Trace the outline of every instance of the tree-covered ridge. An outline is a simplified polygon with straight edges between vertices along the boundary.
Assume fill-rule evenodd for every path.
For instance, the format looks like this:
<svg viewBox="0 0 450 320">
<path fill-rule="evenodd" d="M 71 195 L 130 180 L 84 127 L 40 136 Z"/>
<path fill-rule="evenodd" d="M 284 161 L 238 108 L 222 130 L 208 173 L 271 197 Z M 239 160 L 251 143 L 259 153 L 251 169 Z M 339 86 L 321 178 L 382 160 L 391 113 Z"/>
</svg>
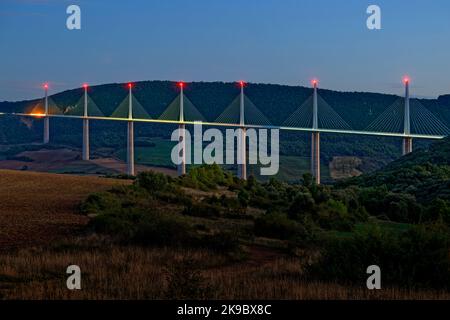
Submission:
<svg viewBox="0 0 450 320">
<path fill-rule="evenodd" d="M 391 163 L 384 168 L 376 172 L 359 177 L 340 183 L 344 186 L 353 185 L 366 188 L 371 187 L 384 187 L 391 192 L 400 192 L 413 195 L 420 203 L 428 203 L 437 198 L 445 200 L 450 200 L 450 137 L 433 144 L 428 148 L 419 149 L 410 154 Z"/>
</svg>

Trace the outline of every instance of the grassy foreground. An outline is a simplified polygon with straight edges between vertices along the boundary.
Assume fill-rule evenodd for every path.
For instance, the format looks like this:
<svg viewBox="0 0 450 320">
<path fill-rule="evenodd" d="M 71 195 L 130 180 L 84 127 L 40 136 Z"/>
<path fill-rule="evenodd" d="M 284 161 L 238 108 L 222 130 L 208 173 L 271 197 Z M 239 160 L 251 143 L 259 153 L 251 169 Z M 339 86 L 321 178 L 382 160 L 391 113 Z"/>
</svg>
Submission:
<svg viewBox="0 0 450 320">
<path fill-rule="evenodd" d="M 83 177 L 25 172 L 1 171 L 4 190 L 0 191 L 2 249 L 0 253 L 0 299 L 450 299 L 450 293 L 444 290 L 406 289 L 395 286 L 384 286 L 380 291 L 368 291 L 363 282 L 359 285 L 317 279 L 309 276 L 307 269 L 318 257 L 316 248 L 288 248 L 289 241 L 257 235 L 249 238 L 239 237 L 238 251 L 229 238 L 214 238 L 210 236 L 224 230 L 237 230 L 237 234 L 248 230 L 263 212 L 249 205 L 244 216 L 237 216 L 241 207 L 233 208 L 233 192 L 221 187 L 207 191 L 187 186 L 177 191 L 195 201 L 188 213 L 159 225 L 170 231 L 182 220 L 191 232 L 195 232 L 195 237 L 181 238 L 185 229 L 179 229 L 180 237 L 153 239 L 162 241 L 162 245 L 154 246 L 127 240 L 119 242 L 115 235 L 123 231 L 120 227 L 112 234 L 101 232 L 102 228 L 116 226 L 116 220 L 108 220 L 113 212 L 97 215 L 81 215 L 79 203 L 94 191 L 107 196 L 104 191 L 114 187 L 112 192 L 126 204 L 134 198 L 132 207 L 145 203 L 151 211 L 161 210 L 168 215 L 179 214 L 184 205 L 180 203 L 168 204 L 161 199 L 168 195 L 163 194 L 152 200 L 152 195 L 130 192 L 130 181 L 90 177 Z M 66 267 L 72 264 L 80 265 L 82 272 L 82 290 L 72 292 L 66 288 Z M 231 211 L 216 213 L 212 205 L 199 206 L 205 198 L 223 196 L 229 198 Z M 192 240 L 199 236 L 214 242 L 212 246 L 182 245 L 165 245 L 164 241 Z M 86 211 L 98 204 L 97 197 L 90 197 L 91 201 L 84 202 Z M 153 231 L 145 222 L 142 226 L 149 237 Z M 345 233 L 336 236 L 346 237 Z"/>
</svg>

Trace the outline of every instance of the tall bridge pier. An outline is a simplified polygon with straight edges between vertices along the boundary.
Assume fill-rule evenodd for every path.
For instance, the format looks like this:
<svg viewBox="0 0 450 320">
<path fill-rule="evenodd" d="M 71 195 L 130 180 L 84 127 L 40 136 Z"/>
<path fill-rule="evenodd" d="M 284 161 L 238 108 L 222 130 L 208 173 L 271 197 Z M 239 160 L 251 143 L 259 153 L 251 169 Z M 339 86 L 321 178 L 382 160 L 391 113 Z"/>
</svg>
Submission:
<svg viewBox="0 0 450 320">
<path fill-rule="evenodd" d="M 48 83 L 44 84 L 45 95 L 44 104 L 44 123 L 43 142 L 44 144 L 48 144 L 49 142 L 49 119 L 48 114 L 49 110 L 48 105 Z"/>
<path fill-rule="evenodd" d="M 320 184 L 320 131 L 316 131 L 311 133 L 311 173 L 313 177 L 316 184 Z M 318 130 L 318 100 L 317 89 L 318 81 L 314 79 L 312 82 L 314 90 L 313 95 L 313 130 Z"/>
<path fill-rule="evenodd" d="M 127 174 L 130 175 L 135 175 L 134 158 L 134 126 L 132 108 L 132 83 L 128 84 L 129 90 L 129 105 L 128 116 L 127 139 Z"/>
<path fill-rule="evenodd" d="M 404 116 L 404 133 L 406 137 L 403 138 L 403 147 L 402 154 L 405 155 L 412 152 L 412 138 L 407 136 L 411 134 L 410 125 L 410 104 L 409 83 L 410 82 L 409 78 L 405 78 L 404 80 L 405 88 L 405 95 Z"/>
<path fill-rule="evenodd" d="M 179 126 L 179 152 L 178 152 L 180 159 L 179 158 L 179 163 L 177 168 L 178 174 L 179 176 L 187 174 L 186 173 L 186 143 L 185 128 L 185 124 L 181 123 Z M 181 82 L 179 83 L 180 89 L 180 101 L 179 116 L 179 120 L 180 122 L 184 122 L 184 84 L 185 83 Z"/>
<path fill-rule="evenodd" d="M 83 84 L 84 92 L 84 103 L 83 134 L 82 155 L 82 160 L 90 160 L 89 129 L 88 108 L 87 95 L 87 91 L 88 87 L 87 84 Z"/>
<path fill-rule="evenodd" d="M 240 80 L 240 86 L 241 90 L 240 95 L 240 113 L 239 117 L 240 121 L 240 129 L 238 142 L 239 144 L 238 150 L 239 154 L 237 158 L 238 160 L 238 176 L 240 179 L 247 180 L 247 168 L 246 163 L 247 165 L 246 146 L 246 134 L 245 121 L 244 88 L 244 82 Z"/>
</svg>

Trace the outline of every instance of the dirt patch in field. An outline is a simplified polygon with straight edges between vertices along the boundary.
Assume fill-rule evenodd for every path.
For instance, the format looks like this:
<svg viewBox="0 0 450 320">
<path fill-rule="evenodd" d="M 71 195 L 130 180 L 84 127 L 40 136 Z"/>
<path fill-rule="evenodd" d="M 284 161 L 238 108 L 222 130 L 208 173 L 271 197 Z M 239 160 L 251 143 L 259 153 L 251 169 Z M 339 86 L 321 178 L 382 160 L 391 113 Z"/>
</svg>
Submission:
<svg viewBox="0 0 450 320">
<path fill-rule="evenodd" d="M 80 174 L 102 175 L 111 174 L 118 174 L 126 172 L 126 163 L 116 158 L 95 158 L 89 161 L 83 161 L 81 158 L 81 153 L 77 150 L 66 148 L 51 150 L 45 148 L 37 151 L 27 151 L 17 154 L 13 159 L 0 161 L 0 169 L 17 170 L 26 170 L 44 172 L 73 173 Z M 176 171 L 171 169 L 144 165 L 135 165 L 136 173 L 151 170 L 173 176 L 177 175 Z"/>
<path fill-rule="evenodd" d="M 363 173 L 359 170 L 359 166 L 363 163 L 361 159 L 357 157 L 345 156 L 335 156 L 329 164 L 330 175 L 332 179 L 338 180 L 361 175 Z"/>
<path fill-rule="evenodd" d="M 101 167 L 110 169 L 115 171 L 118 173 L 122 172 L 126 172 L 126 163 L 121 161 L 114 158 L 97 158 L 99 159 L 94 159 L 89 162 L 96 164 Z M 144 171 L 148 171 L 150 170 L 163 173 L 172 176 L 177 176 L 176 170 L 165 168 L 152 166 L 142 165 L 137 164 L 135 167 L 136 173 Z"/>
<path fill-rule="evenodd" d="M 94 192 L 107 190 L 116 185 L 132 183 L 128 180 L 118 180 L 105 178 L 17 171 L 0 170 L 0 250 L 31 245 L 45 244 L 58 239 L 73 235 L 88 222 L 88 218 L 79 214 L 77 210 L 78 204 L 90 194 Z"/>
</svg>

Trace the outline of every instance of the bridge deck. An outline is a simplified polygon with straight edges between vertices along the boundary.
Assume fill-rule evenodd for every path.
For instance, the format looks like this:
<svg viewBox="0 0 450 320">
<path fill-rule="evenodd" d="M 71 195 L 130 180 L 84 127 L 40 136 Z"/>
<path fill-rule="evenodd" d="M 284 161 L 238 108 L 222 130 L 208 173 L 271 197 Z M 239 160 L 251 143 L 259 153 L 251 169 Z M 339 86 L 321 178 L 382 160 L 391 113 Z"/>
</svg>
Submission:
<svg viewBox="0 0 450 320">
<path fill-rule="evenodd" d="M 238 124 L 213 122 L 189 121 L 168 120 L 154 119 L 140 119 L 132 118 L 134 119 L 112 117 L 90 116 L 88 117 L 72 115 L 62 115 L 50 114 L 46 117 L 62 118 L 83 119 L 110 121 L 122 121 L 129 122 L 127 121 L 153 123 L 176 124 L 188 124 L 186 125 L 201 124 L 207 126 L 229 127 L 233 127 L 237 128 L 240 127 L 260 129 L 276 129 L 290 131 L 313 132 L 317 132 L 341 134 L 351 134 L 360 135 L 377 136 L 409 138 L 424 139 L 432 139 L 436 140 L 445 138 L 445 136 L 437 135 L 407 134 L 401 133 L 352 130 L 326 129 L 321 128 L 317 129 L 284 126 L 266 125 L 257 125 L 247 124 L 243 126 Z M 39 118 L 43 118 L 46 116 L 42 114 L 9 113 L 0 113 L 2 115 L 22 116 Z"/>
</svg>

